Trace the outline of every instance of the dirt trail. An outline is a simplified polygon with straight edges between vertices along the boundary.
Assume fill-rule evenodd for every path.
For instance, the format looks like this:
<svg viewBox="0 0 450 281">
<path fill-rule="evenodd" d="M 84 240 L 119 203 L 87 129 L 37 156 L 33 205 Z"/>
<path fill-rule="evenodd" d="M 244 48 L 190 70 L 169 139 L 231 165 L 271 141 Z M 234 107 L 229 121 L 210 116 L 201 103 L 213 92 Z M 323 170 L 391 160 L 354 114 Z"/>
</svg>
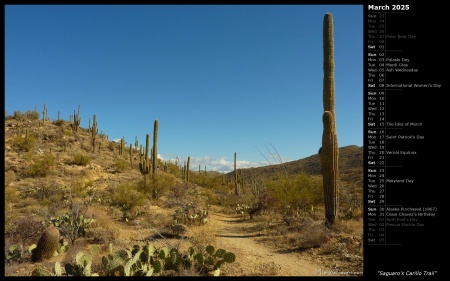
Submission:
<svg viewBox="0 0 450 281">
<path fill-rule="evenodd" d="M 229 266 L 237 269 L 232 275 L 247 276 L 323 276 L 325 272 L 329 272 L 329 269 L 323 267 L 323 265 L 316 264 L 301 257 L 300 253 L 283 253 L 267 247 L 257 242 L 257 239 L 260 233 L 249 230 L 254 223 L 244 219 L 245 217 L 241 215 L 228 215 L 220 213 L 210 213 L 209 221 L 214 227 L 219 244 L 226 250 L 235 253 L 236 257 L 236 262 Z"/>
</svg>

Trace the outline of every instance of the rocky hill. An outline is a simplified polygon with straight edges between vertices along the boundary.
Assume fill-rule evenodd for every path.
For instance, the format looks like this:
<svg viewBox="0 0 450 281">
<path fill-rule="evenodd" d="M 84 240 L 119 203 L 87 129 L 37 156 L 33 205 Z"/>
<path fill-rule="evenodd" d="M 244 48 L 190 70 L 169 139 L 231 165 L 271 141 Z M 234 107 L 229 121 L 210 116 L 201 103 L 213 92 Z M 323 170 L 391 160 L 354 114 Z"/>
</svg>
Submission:
<svg viewBox="0 0 450 281">
<path fill-rule="evenodd" d="M 251 176 L 263 176 L 267 178 L 277 178 L 280 174 L 285 175 L 291 175 L 298 174 L 303 172 L 312 175 L 321 175 L 321 166 L 318 153 L 306 158 L 288 162 L 254 168 L 242 169 L 242 173 L 245 180 Z M 351 183 L 359 187 L 363 188 L 363 148 L 355 145 L 352 145 L 339 148 L 339 178 L 341 182 Z M 234 172 L 230 172 L 229 176 L 234 175 Z"/>
</svg>

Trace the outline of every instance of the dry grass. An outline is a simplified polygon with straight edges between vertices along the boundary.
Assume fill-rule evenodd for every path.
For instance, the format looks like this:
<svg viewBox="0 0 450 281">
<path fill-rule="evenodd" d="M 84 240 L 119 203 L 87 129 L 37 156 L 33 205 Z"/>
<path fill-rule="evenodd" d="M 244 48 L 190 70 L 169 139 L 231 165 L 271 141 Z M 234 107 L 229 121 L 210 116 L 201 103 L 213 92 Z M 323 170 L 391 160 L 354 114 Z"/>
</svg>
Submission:
<svg viewBox="0 0 450 281">
<path fill-rule="evenodd" d="M 189 241 L 195 249 L 199 252 L 204 253 L 206 246 L 211 245 L 217 245 L 216 231 L 214 227 L 210 224 L 204 224 L 206 225 L 198 226 L 194 226 L 190 227 L 188 232 L 187 234 L 189 237 Z"/>
</svg>

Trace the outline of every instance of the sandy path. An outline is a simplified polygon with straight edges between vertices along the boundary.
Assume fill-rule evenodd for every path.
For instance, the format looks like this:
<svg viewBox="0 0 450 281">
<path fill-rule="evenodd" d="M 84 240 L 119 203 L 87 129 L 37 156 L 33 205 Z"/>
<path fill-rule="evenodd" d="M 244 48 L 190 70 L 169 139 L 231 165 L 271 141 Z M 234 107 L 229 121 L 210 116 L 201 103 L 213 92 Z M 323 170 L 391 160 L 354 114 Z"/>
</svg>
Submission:
<svg viewBox="0 0 450 281">
<path fill-rule="evenodd" d="M 236 257 L 236 262 L 229 266 L 237 268 L 232 275 L 248 276 L 322 276 L 321 272 L 326 272 L 329 270 L 324 267 L 304 259 L 297 253 L 280 253 L 257 242 L 256 239 L 260 234 L 257 232 L 253 232 L 246 230 L 252 225 L 252 221 L 244 220 L 244 216 L 238 215 L 229 215 L 218 213 L 210 213 L 210 217 L 209 221 L 214 227 L 219 244 L 226 250 L 235 253 Z"/>
</svg>

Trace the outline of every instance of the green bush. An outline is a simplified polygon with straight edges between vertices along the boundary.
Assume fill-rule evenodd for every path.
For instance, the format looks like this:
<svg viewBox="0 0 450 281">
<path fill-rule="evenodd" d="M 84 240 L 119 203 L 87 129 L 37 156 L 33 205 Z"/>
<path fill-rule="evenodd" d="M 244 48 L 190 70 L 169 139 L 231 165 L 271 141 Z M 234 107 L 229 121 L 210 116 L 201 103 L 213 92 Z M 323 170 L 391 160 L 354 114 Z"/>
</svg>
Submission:
<svg viewBox="0 0 450 281">
<path fill-rule="evenodd" d="M 13 116 L 15 120 L 19 120 L 18 121 L 26 119 L 25 118 L 25 116 L 23 112 L 16 110 L 18 111 L 15 111 Z"/>
<path fill-rule="evenodd" d="M 323 204 L 323 195 L 322 186 L 320 181 L 306 174 L 302 173 L 298 175 L 286 177 L 281 177 L 274 181 L 269 181 L 266 185 L 271 192 L 271 196 L 274 198 L 275 204 L 279 211 L 288 209 L 291 210 L 304 210 L 311 207 L 311 205 Z"/>
<path fill-rule="evenodd" d="M 71 184 L 71 192 L 75 195 L 80 198 L 83 198 L 89 195 L 90 194 L 88 194 L 90 190 L 89 187 L 93 186 L 93 181 L 91 180 L 87 181 L 83 180 L 76 180 L 78 181 L 73 181 Z"/>
<path fill-rule="evenodd" d="M 31 135 L 27 135 L 26 137 L 18 136 L 15 137 L 12 141 L 12 147 L 18 149 L 19 151 L 23 151 L 28 152 L 32 150 L 37 142 L 37 140 L 35 137 Z"/>
<path fill-rule="evenodd" d="M 64 125 L 64 124 L 67 122 L 61 119 L 57 120 L 56 120 L 52 123 L 55 125 L 60 127 Z"/>
<path fill-rule="evenodd" d="M 50 154 L 48 154 L 35 160 L 34 161 L 28 168 L 27 175 L 31 177 L 46 177 L 48 172 L 50 169 L 54 164 L 55 157 Z"/>
<path fill-rule="evenodd" d="M 63 133 L 63 135 L 69 137 L 73 136 L 73 132 L 69 130 L 64 130 Z"/>
<path fill-rule="evenodd" d="M 28 110 L 25 114 L 26 118 L 32 120 L 38 120 L 39 118 L 39 113 L 36 111 L 32 110 Z"/>
<path fill-rule="evenodd" d="M 88 155 L 84 155 L 80 153 L 75 153 L 71 156 L 73 156 L 73 158 L 71 162 L 71 164 L 82 166 L 85 166 L 89 164 L 91 160 L 91 159 Z"/>
<path fill-rule="evenodd" d="M 146 194 L 151 194 L 151 195 L 153 199 L 157 199 L 167 192 L 168 189 L 173 187 L 175 183 L 175 179 L 173 175 L 165 173 L 159 173 L 154 176 L 150 175 L 149 174 L 149 179 L 147 179 L 140 183 L 138 190 Z"/>
<path fill-rule="evenodd" d="M 117 159 L 115 162 L 116 173 L 117 172 L 119 173 L 122 172 L 130 167 L 130 166 L 129 162 L 123 159 Z"/>
<path fill-rule="evenodd" d="M 136 207 L 144 205 L 146 202 L 146 195 L 138 191 L 136 185 L 131 183 L 120 184 L 113 192 L 112 199 L 113 203 L 119 207 L 122 211 L 125 219 L 127 219 L 131 210 Z"/>
</svg>

